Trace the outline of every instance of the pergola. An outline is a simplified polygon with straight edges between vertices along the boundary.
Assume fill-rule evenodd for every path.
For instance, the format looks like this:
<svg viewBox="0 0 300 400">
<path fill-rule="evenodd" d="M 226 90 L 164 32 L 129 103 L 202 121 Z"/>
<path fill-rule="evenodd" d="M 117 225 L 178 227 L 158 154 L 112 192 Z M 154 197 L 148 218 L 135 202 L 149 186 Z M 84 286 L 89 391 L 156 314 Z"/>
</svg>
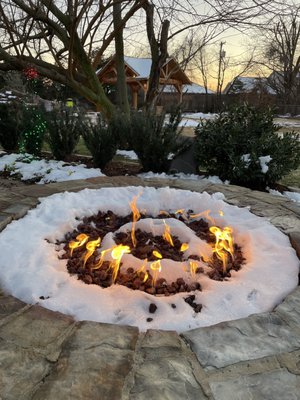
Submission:
<svg viewBox="0 0 300 400">
<path fill-rule="evenodd" d="M 125 65 L 126 81 L 132 92 L 132 107 L 137 110 L 138 103 L 138 94 L 140 90 L 142 90 L 145 98 L 148 88 L 148 86 L 152 60 L 148 58 L 124 57 Z M 173 58 L 169 58 L 161 69 L 160 76 L 160 86 L 173 85 L 180 95 L 180 102 L 182 99 L 182 93 L 183 85 L 192 83 L 177 63 Z M 117 73 L 116 69 L 115 56 L 113 56 L 102 69 L 96 72 L 101 83 L 115 85 L 117 80 Z"/>
</svg>

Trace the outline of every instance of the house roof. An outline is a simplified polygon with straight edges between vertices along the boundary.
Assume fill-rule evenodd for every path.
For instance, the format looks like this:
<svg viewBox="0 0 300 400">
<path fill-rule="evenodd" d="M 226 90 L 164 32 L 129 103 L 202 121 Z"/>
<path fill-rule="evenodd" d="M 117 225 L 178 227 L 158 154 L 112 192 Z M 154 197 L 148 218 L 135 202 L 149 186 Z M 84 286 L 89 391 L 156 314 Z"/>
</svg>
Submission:
<svg viewBox="0 0 300 400">
<path fill-rule="evenodd" d="M 124 56 L 124 60 L 128 67 L 135 71 L 139 78 L 148 78 L 150 74 L 152 59 L 150 58 L 140 58 Z"/>
<path fill-rule="evenodd" d="M 205 94 L 206 92 L 204 87 L 198 84 L 192 82 L 191 84 L 185 84 L 182 86 L 182 90 L 183 94 Z M 163 92 L 168 93 L 172 93 L 177 90 L 171 85 L 166 85 L 163 90 Z M 213 94 L 214 93 L 212 90 L 208 89 L 207 93 L 209 94 Z"/>
<path fill-rule="evenodd" d="M 225 94 L 229 94 L 236 93 L 234 94 L 246 93 L 250 93 L 256 91 L 258 92 L 263 90 L 270 94 L 275 94 L 274 90 L 269 86 L 267 78 L 257 77 L 248 77 L 238 76 L 232 81 L 228 83 L 223 92 Z"/>
</svg>

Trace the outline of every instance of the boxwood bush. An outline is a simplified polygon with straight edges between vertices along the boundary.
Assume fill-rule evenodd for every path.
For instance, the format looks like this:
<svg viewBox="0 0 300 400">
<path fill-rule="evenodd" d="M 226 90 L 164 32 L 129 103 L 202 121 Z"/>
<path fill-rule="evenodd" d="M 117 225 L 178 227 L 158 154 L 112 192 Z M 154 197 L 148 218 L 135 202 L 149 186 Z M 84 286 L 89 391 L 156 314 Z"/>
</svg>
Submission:
<svg viewBox="0 0 300 400">
<path fill-rule="evenodd" d="M 221 179 L 230 181 L 231 183 L 256 189 L 264 189 L 268 186 L 272 186 L 283 176 L 300 165 L 300 145 L 298 133 L 292 132 L 282 134 L 278 134 L 279 127 L 273 123 L 273 113 L 272 109 L 261 110 L 244 104 L 235 107 L 226 112 L 222 112 L 215 120 L 201 121 L 195 130 L 196 139 L 195 148 L 195 157 L 200 167 L 204 167 L 209 174 L 218 175 Z"/>
</svg>

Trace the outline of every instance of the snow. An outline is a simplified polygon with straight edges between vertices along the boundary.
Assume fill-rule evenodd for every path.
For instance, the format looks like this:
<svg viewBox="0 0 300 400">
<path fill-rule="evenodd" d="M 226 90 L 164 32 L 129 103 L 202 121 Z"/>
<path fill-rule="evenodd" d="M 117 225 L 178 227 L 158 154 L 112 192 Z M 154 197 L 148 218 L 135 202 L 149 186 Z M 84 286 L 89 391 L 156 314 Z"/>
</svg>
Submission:
<svg viewBox="0 0 300 400">
<path fill-rule="evenodd" d="M 138 160 L 138 157 L 136 153 L 132 150 L 117 150 L 116 154 L 124 157 L 131 160 Z"/>
<path fill-rule="evenodd" d="M 0 155 L 0 171 L 9 170 L 11 175 L 20 174 L 22 180 L 27 180 L 36 179 L 38 184 L 43 184 L 53 182 L 57 182 L 81 179 L 85 179 L 93 177 L 104 176 L 100 169 L 88 168 L 84 164 L 72 165 L 66 164 L 65 162 L 61 161 L 38 159 L 34 159 L 28 154 L 17 154 L 13 153 L 9 154 Z"/>
<path fill-rule="evenodd" d="M 183 118 L 192 119 L 196 119 L 200 120 L 201 119 L 205 119 L 212 120 L 218 117 L 219 114 L 213 113 L 206 113 L 199 112 L 195 113 L 184 113 L 182 114 Z"/>
<path fill-rule="evenodd" d="M 119 188 L 86 189 L 77 193 L 60 193 L 40 200 L 40 204 L 23 218 L 9 224 L 0 234 L 1 255 L 0 264 L 0 284 L 3 289 L 20 299 L 31 304 L 38 304 L 49 309 L 71 315 L 77 320 L 87 320 L 126 325 L 138 326 L 142 332 L 149 328 L 183 331 L 199 327 L 212 325 L 222 321 L 242 318 L 254 313 L 270 311 L 286 297 L 297 286 L 299 269 L 299 261 L 287 237 L 265 219 L 255 216 L 246 208 L 240 208 L 225 203 L 223 195 L 219 193 L 212 195 L 168 188 L 123 187 Z M 66 260 L 58 259 L 58 255 L 56 241 L 63 240 L 64 234 L 75 229 L 79 222 L 77 218 L 93 215 L 99 210 L 110 210 L 123 216 L 130 212 L 129 202 L 140 192 L 137 204 L 140 209 L 147 209 L 148 214 L 155 216 L 161 210 L 193 209 L 197 213 L 210 209 L 214 223 L 222 227 L 232 225 L 235 243 L 241 245 L 247 262 L 239 272 L 233 272 L 230 280 L 221 282 L 211 280 L 205 274 L 197 274 L 197 280 L 202 284 L 202 291 L 193 293 L 197 296 L 195 301 L 204 305 L 202 311 L 196 314 L 184 300 L 186 292 L 167 297 L 154 297 L 149 294 L 117 285 L 104 289 L 96 285 L 86 285 L 74 276 L 70 276 L 66 269 Z M 184 225 L 175 219 L 170 221 L 179 237 L 190 242 L 195 250 L 208 254 L 211 250 Z M 182 264 L 169 260 L 162 260 L 162 275 L 171 278 L 180 275 L 187 280 L 190 274 L 182 269 Z M 142 263 L 129 254 L 124 257 L 124 266 L 138 268 Z M 162 221 L 154 219 L 146 222 L 146 229 L 160 229 Z M 155 314 L 149 315 L 149 304 L 153 302 L 158 307 Z M 101 243 L 112 243 L 112 234 Z M 149 316 L 153 318 L 153 322 L 145 322 Z M 176 304 L 176 309 L 171 308 L 171 304 Z M 40 300 L 40 296 L 44 296 L 45 300 Z M 222 210 L 224 215 L 220 216 Z"/>
<path fill-rule="evenodd" d="M 245 163 L 245 168 L 248 168 L 251 162 L 251 157 L 249 153 L 247 154 L 245 154 L 241 156 L 241 160 Z"/>
<path fill-rule="evenodd" d="M 151 172 L 147 172 L 139 174 L 138 176 L 144 179 L 151 179 L 155 178 L 173 180 L 179 179 L 188 180 L 200 180 L 204 182 L 209 182 L 215 184 L 228 184 L 229 182 L 227 181 L 223 182 L 219 177 L 215 176 L 210 176 L 206 177 L 202 175 L 189 174 L 181 173 L 172 174 L 160 173 L 154 173 L 150 171 Z"/>
<path fill-rule="evenodd" d="M 190 83 L 192 84 L 185 84 L 182 86 L 182 90 L 183 94 L 206 94 L 206 92 L 204 87 L 200 85 L 195 83 Z M 176 88 L 172 85 L 165 85 L 163 88 L 163 92 L 166 93 L 177 93 L 177 92 Z M 207 93 L 209 94 L 213 94 L 214 93 L 212 90 L 208 89 Z"/>
<path fill-rule="evenodd" d="M 124 59 L 125 63 L 132 69 L 136 72 L 139 78 L 148 78 L 150 74 L 151 66 L 152 61 L 151 58 L 141 58 L 131 57 L 125 56 Z"/>
<path fill-rule="evenodd" d="M 272 159 L 271 156 L 267 155 L 269 156 L 260 156 L 259 159 L 260 164 L 262 173 L 264 173 L 265 174 L 268 170 L 269 169 L 268 164 Z"/>
<path fill-rule="evenodd" d="M 276 190 L 268 188 L 267 191 L 273 195 L 285 197 L 294 202 L 300 203 L 300 193 L 297 192 L 285 191 L 282 193 Z"/>
</svg>

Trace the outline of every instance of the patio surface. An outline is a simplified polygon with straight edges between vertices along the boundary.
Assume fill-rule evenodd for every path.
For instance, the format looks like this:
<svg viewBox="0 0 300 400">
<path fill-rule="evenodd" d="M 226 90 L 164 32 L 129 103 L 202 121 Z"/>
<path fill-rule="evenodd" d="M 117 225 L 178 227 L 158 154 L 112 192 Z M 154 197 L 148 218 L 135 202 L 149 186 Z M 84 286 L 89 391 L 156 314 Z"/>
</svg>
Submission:
<svg viewBox="0 0 300 400">
<path fill-rule="evenodd" d="M 179 335 L 172 331 L 149 330 L 142 334 L 134 327 L 88 322 L 76 322 L 71 317 L 45 309 L 38 305 L 28 305 L 9 295 L 0 292 L 0 400 L 144 400 L 239 400 L 295 400 L 300 398 L 300 285 L 272 312 L 253 315 L 247 318 L 223 323 L 214 326 L 192 330 Z M 288 235 L 300 259 L 300 207 L 285 198 L 230 185 L 221 185 L 185 180 L 164 180 L 154 179 L 145 181 L 137 177 L 97 177 L 96 178 L 45 185 L 22 185 L 10 187 L 0 182 L 0 231 L 14 219 L 22 218 L 28 210 L 38 204 L 38 198 L 64 191 L 78 191 L 86 187 L 91 188 L 127 186 L 166 186 L 208 193 L 223 192 L 227 202 L 241 207 L 250 206 L 252 212 L 259 216 L 264 216 L 275 226 Z"/>
</svg>

